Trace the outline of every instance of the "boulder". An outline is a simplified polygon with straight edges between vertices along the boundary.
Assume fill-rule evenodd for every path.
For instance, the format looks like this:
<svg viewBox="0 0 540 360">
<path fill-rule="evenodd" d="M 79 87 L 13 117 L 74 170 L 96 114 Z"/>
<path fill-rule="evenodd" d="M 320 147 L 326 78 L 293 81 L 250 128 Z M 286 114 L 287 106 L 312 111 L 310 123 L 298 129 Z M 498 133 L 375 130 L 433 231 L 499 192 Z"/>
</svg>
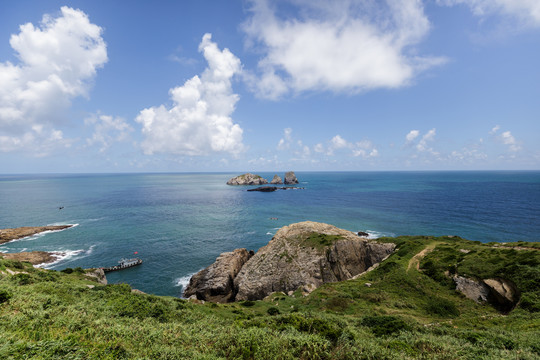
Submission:
<svg viewBox="0 0 540 360">
<path fill-rule="evenodd" d="M 311 289 L 319 287 L 324 283 L 347 280 L 363 272 L 386 257 L 393 252 L 395 245 L 372 242 L 359 237 L 354 233 L 326 224 L 307 221 L 287 226 L 280 229 L 269 243 L 258 251 L 242 268 L 234 280 L 236 295 L 235 300 L 255 300 L 262 299 L 273 292 L 280 291 L 287 293 L 301 288 L 304 293 L 307 286 Z"/>
<path fill-rule="evenodd" d="M 514 309 L 518 303 L 520 298 L 520 292 L 514 283 L 508 280 L 498 278 L 496 279 L 490 279 L 476 280 L 455 275 L 453 279 L 456 284 L 456 290 L 462 293 L 468 298 L 478 302 L 488 302 L 503 313 L 507 313 Z"/>
<path fill-rule="evenodd" d="M 271 180 L 270 184 L 283 184 L 282 178 L 277 175 L 274 175 L 273 179 Z"/>
<path fill-rule="evenodd" d="M 261 185 L 268 184 L 267 180 L 258 175 L 253 174 L 249 173 L 247 173 L 230 179 L 227 183 L 227 185 Z"/>
<path fill-rule="evenodd" d="M 85 276 L 91 277 L 95 278 L 98 283 L 103 285 L 107 285 L 107 279 L 105 273 L 103 269 L 97 268 L 95 269 L 89 269 L 85 270 Z"/>
<path fill-rule="evenodd" d="M 490 294 L 490 288 L 485 284 L 481 281 L 476 280 L 467 278 L 460 276 L 456 275 L 452 278 L 456 284 L 456 290 L 460 292 L 468 298 L 478 303 L 483 302 L 487 302 L 489 298 Z"/>
<path fill-rule="evenodd" d="M 254 253 L 245 249 L 236 249 L 235 251 L 222 253 L 213 264 L 192 276 L 189 283 L 184 292 L 184 297 L 188 298 L 195 296 L 198 300 L 202 300 L 222 303 L 234 300 L 234 279 L 244 264 L 252 257 Z"/>
<path fill-rule="evenodd" d="M 285 176 L 284 184 L 297 184 L 299 183 L 297 178 L 294 172 L 292 171 L 290 171 L 286 173 Z"/>
<path fill-rule="evenodd" d="M 491 291 L 492 298 L 490 302 L 497 308 L 502 312 L 507 313 L 514 309 L 518 303 L 520 298 L 520 293 L 516 285 L 512 282 L 508 280 L 498 278 L 496 279 L 484 279 L 483 281 L 487 287 L 488 286 Z"/>
<path fill-rule="evenodd" d="M 365 237 L 369 237 L 369 234 L 367 232 L 359 231 L 357 233 L 358 236 Z"/>
</svg>

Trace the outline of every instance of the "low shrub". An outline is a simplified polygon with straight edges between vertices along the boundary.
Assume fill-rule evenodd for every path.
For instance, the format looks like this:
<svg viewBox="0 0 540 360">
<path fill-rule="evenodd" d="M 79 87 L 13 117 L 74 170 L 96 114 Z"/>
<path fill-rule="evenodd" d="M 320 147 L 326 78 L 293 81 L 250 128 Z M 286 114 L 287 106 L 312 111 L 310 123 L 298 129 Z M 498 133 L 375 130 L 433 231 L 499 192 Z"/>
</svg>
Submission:
<svg viewBox="0 0 540 360">
<path fill-rule="evenodd" d="M 384 336 L 393 334 L 403 330 L 409 330 L 410 326 L 404 321 L 398 317 L 394 316 L 389 316 L 385 315 L 383 316 L 367 316 L 362 320 L 361 325 L 368 327 L 376 336 Z"/>
<path fill-rule="evenodd" d="M 33 283 L 33 279 L 32 278 L 29 274 L 23 273 L 19 273 L 14 275 L 10 278 L 12 282 L 18 285 L 27 285 Z"/>
<path fill-rule="evenodd" d="M 9 291 L 2 289 L 0 289 L 0 304 L 1 304 L 8 301 L 12 296 L 12 295 Z"/>
<path fill-rule="evenodd" d="M 274 307 L 271 307 L 267 309 L 267 312 L 268 314 L 273 316 L 274 315 L 280 314 L 280 312 L 278 308 Z"/>
<path fill-rule="evenodd" d="M 435 298 L 435 297 L 428 300 L 426 306 L 426 310 L 429 314 L 434 315 L 445 317 L 456 317 L 460 314 L 458 309 L 453 302 L 446 299 L 440 298 Z"/>
</svg>

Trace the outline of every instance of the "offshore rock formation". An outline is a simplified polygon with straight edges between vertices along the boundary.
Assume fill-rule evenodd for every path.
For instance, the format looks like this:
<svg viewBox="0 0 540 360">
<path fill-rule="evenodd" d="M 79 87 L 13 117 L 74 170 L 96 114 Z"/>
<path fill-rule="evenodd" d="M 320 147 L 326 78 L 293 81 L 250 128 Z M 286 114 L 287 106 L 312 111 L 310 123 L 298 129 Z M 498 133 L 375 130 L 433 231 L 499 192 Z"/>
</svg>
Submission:
<svg viewBox="0 0 540 360">
<path fill-rule="evenodd" d="M 283 184 L 282 178 L 277 175 L 274 175 L 273 179 L 271 180 L 270 184 Z"/>
<path fill-rule="evenodd" d="M 74 225 L 58 225 L 56 226 L 46 226 L 30 227 L 8 228 L 4 229 L 0 229 L 0 244 L 30 236 L 35 235 L 42 232 L 49 231 L 58 231 L 66 229 L 71 227 Z"/>
<path fill-rule="evenodd" d="M 249 173 L 245 173 L 247 174 L 240 175 L 236 177 L 232 178 L 228 181 L 227 180 L 227 185 L 261 185 L 268 184 L 267 180 L 258 175 L 253 174 Z"/>
<path fill-rule="evenodd" d="M 290 171 L 286 173 L 285 176 L 284 184 L 297 184 L 299 183 L 297 178 L 294 172 L 292 171 Z"/>
<path fill-rule="evenodd" d="M 189 283 L 184 292 L 184 297 L 190 297 L 195 295 L 197 299 L 221 303 L 232 301 L 234 285 L 234 279 L 244 264 L 252 257 L 254 253 L 245 249 L 237 249 L 231 252 L 222 253 L 213 264 L 192 276 Z"/>
<path fill-rule="evenodd" d="M 218 301 L 251 300 L 259 300 L 274 292 L 281 291 L 286 293 L 300 289 L 315 289 L 324 283 L 350 279 L 383 260 L 394 251 L 395 245 L 374 242 L 361 238 L 354 233 L 326 224 L 307 221 L 282 227 L 269 243 L 242 264 L 246 256 L 239 256 L 243 261 L 239 261 L 230 253 L 223 253 L 216 262 L 192 277 L 190 284 L 184 295 L 188 297 L 194 294 L 200 300 Z M 248 252 L 244 249 L 238 249 L 233 253 L 244 254 Z"/>
</svg>

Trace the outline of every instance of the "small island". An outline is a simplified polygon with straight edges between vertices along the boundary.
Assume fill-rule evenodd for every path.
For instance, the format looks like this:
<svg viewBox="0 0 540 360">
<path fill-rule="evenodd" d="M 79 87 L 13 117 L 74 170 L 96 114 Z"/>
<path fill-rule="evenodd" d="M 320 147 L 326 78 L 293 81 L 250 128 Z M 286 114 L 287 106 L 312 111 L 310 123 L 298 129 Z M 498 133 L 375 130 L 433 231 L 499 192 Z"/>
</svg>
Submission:
<svg viewBox="0 0 540 360">
<path fill-rule="evenodd" d="M 263 185 L 268 184 L 268 180 L 258 175 L 250 173 L 246 173 L 241 175 L 234 177 L 227 181 L 227 185 Z M 294 172 L 292 171 L 286 172 L 284 180 L 276 174 L 271 181 L 270 184 L 282 184 L 291 185 L 298 184 L 299 182 Z"/>
</svg>

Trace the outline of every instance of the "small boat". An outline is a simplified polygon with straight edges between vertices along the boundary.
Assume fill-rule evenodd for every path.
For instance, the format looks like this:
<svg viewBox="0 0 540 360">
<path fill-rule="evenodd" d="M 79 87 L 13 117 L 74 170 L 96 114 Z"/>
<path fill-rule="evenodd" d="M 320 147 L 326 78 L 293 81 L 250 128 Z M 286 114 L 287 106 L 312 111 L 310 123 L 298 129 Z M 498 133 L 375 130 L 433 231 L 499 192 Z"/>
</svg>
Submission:
<svg viewBox="0 0 540 360">
<path fill-rule="evenodd" d="M 136 266 L 142 264 L 142 260 L 138 258 L 135 258 L 131 259 L 121 259 L 118 263 L 120 264 L 110 267 L 104 267 L 100 268 L 105 272 L 108 272 L 120 270 Z"/>
</svg>

